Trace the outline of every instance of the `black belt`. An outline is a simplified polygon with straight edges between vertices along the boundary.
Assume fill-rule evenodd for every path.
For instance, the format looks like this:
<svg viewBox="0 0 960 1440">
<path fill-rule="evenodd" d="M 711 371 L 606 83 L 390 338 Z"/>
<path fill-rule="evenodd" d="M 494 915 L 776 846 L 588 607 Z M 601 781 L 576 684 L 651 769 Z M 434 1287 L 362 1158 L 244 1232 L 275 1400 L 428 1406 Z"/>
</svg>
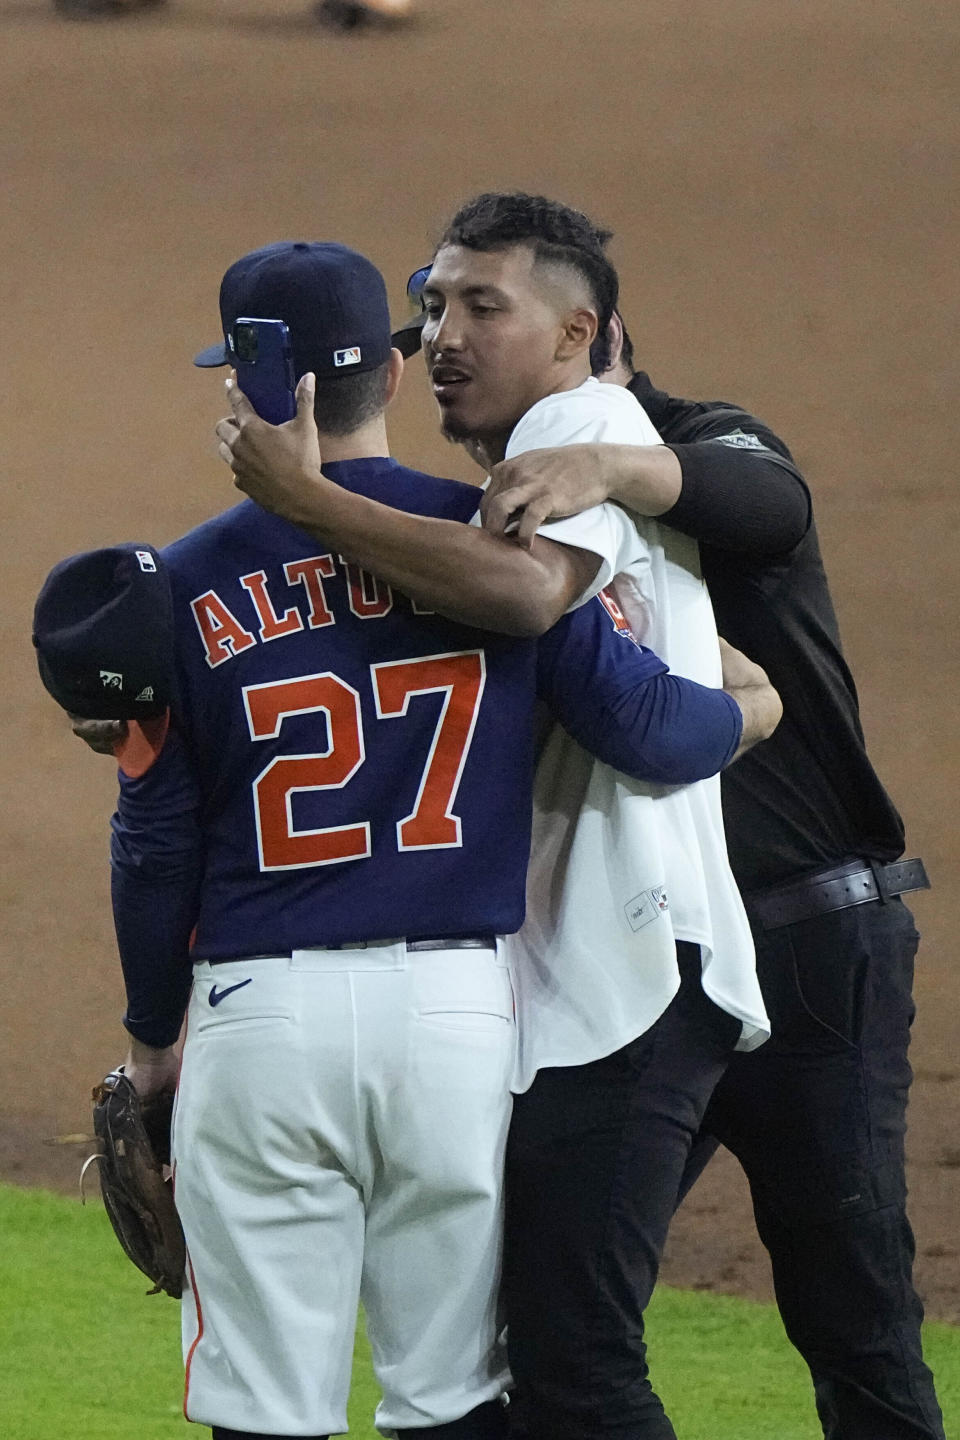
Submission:
<svg viewBox="0 0 960 1440">
<path fill-rule="evenodd" d="M 436 951 L 470 949 L 497 950 L 496 936 L 473 936 L 454 938 L 432 937 L 428 938 L 405 940 L 401 938 L 351 942 L 306 948 L 314 948 L 334 951 L 375 949 L 403 943 L 408 952 L 417 953 Z M 264 958 L 291 958 L 290 952 L 276 956 L 251 956 L 210 958 L 208 962 L 213 965 L 230 962 L 236 959 L 249 960 Z"/>
<path fill-rule="evenodd" d="M 408 952 L 418 953 L 435 951 L 469 949 L 496 950 L 497 942 L 495 936 L 474 936 L 455 938 L 430 938 L 410 940 L 357 942 L 340 946 L 325 947 L 331 949 L 376 948 L 392 943 L 404 943 Z"/>
<path fill-rule="evenodd" d="M 913 858 L 884 865 L 859 858 L 841 866 L 811 874 L 803 879 L 769 889 L 745 894 L 743 898 L 748 914 L 766 930 L 771 930 L 824 914 L 877 900 L 884 904 L 889 897 L 916 890 L 931 888 L 922 860 Z"/>
</svg>

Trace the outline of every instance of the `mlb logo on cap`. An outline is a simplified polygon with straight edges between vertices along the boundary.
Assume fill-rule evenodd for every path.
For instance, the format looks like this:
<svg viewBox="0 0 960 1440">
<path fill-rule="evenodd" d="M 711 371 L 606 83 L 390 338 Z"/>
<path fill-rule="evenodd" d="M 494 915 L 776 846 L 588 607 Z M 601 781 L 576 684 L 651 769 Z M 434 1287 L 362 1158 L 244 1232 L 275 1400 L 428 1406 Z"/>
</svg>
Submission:
<svg viewBox="0 0 960 1440">
<path fill-rule="evenodd" d="M 334 363 L 335 367 L 339 367 L 359 364 L 361 361 L 361 351 L 359 347 L 353 347 L 334 351 Z"/>
</svg>

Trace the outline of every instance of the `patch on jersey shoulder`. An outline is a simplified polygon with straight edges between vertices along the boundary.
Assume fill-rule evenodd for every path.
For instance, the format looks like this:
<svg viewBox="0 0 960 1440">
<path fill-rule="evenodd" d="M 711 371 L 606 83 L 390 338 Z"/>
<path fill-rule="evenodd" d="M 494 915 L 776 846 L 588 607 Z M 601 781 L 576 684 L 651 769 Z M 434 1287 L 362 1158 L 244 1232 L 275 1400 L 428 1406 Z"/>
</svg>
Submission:
<svg viewBox="0 0 960 1440">
<path fill-rule="evenodd" d="M 630 627 L 629 623 L 610 592 L 606 589 L 601 589 L 597 594 L 597 598 L 607 611 L 612 620 L 614 628 L 617 634 L 631 641 L 637 648 L 641 648 Z"/>
<path fill-rule="evenodd" d="M 653 922 L 669 909 L 665 887 L 659 886 L 645 891 L 628 902 L 624 908 L 627 920 L 632 930 L 636 932 Z"/>
<path fill-rule="evenodd" d="M 757 435 L 744 432 L 739 428 L 726 435 L 713 437 L 718 442 L 735 448 L 757 450 L 764 450 L 768 448 Z"/>
</svg>

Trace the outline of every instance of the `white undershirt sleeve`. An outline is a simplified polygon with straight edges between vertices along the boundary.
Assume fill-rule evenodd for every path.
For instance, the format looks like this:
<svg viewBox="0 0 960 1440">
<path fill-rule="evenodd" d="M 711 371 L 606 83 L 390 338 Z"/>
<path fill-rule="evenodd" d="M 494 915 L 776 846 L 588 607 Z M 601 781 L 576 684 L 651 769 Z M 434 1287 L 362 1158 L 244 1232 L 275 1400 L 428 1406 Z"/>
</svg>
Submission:
<svg viewBox="0 0 960 1440">
<path fill-rule="evenodd" d="M 551 395 L 538 402 L 520 419 L 508 442 L 505 458 L 510 459 L 532 450 L 587 443 L 662 444 L 659 434 L 634 396 L 619 386 L 603 385 L 592 378 L 576 389 Z M 649 546 L 631 517 L 618 505 L 607 502 L 570 517 L 545 523 L 537 532 L 545 538 L 599 555 L 600 565 L 592 582 L 569 608 L 573 610 L 611 583 L 615 575 L 629 568 L 649 564 Z"/>
</svg>

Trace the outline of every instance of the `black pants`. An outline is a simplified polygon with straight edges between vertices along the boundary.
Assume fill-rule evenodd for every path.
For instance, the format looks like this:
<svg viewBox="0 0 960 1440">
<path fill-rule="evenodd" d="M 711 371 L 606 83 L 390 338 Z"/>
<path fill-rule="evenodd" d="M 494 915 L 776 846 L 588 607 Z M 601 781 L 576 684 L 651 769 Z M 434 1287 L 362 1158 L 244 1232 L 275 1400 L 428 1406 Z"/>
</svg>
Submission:
<svg viewBox="0 0 960 1440">
<path fill-rule="evenodd" d="M 510 1364 L 517 1387 L 519 1432 L 535 1440 L 669 1440 L 676 1435 L 646 1375 L 643 1314 L 655 1284 L 663 1246 L 692 1140 L 740 1032 L 740 1024 L 713 1004 L 702 991 L 698 947 L 677 945 L 683 979 L 679 993 L 661 1019 L 639 1039 L 605 1059 L 583 1066 L 544 1069 L 526 1094 L 517 1097 L 507 1152 L 507 1215 L 504 1288 Z"/>
<path fill-rule="evenodd" d="M 507 1440 L 507 1423 L 506 1408 L 497 1400 L 483 1404 L 459 1419 L 436 1426 L 407 1428 L 397 1431 L 400 1440 Z M 255 1432 L 242 1432 L 227 1428 L 214 1426 L 212 1432 L 212 1440 L 284 1440 L 284 1437 Z M 329 1436 L 313 1436 L 305 1440 L 330 1440 Z"/>
<path fill-rule="evenodd" d="M 760 982 L 773 1025 L 773 1038 L 756 1052 L 736 1055 L 714 1094 L 684 1179 L 685 1194 L 719 1140 L 737 1156 L 749 1180 L 759 1235 L 770 1254 L 778 1304 L 789 1338 L 807 1361 L 814 1383 L 817 1407 L 826 1440 L 943 1440 L 942 1419 L 919 1340 L 922 1308 L 911 1281 L 914 1241 L 905 1211 L 904 1134 L 910 1071 L 907 1054 L 913 1007 L 911 995 L 917 936 L 909 910 L 898 900 L 868 903 L 769 932 L 755 931 Z"/>
</svg>

